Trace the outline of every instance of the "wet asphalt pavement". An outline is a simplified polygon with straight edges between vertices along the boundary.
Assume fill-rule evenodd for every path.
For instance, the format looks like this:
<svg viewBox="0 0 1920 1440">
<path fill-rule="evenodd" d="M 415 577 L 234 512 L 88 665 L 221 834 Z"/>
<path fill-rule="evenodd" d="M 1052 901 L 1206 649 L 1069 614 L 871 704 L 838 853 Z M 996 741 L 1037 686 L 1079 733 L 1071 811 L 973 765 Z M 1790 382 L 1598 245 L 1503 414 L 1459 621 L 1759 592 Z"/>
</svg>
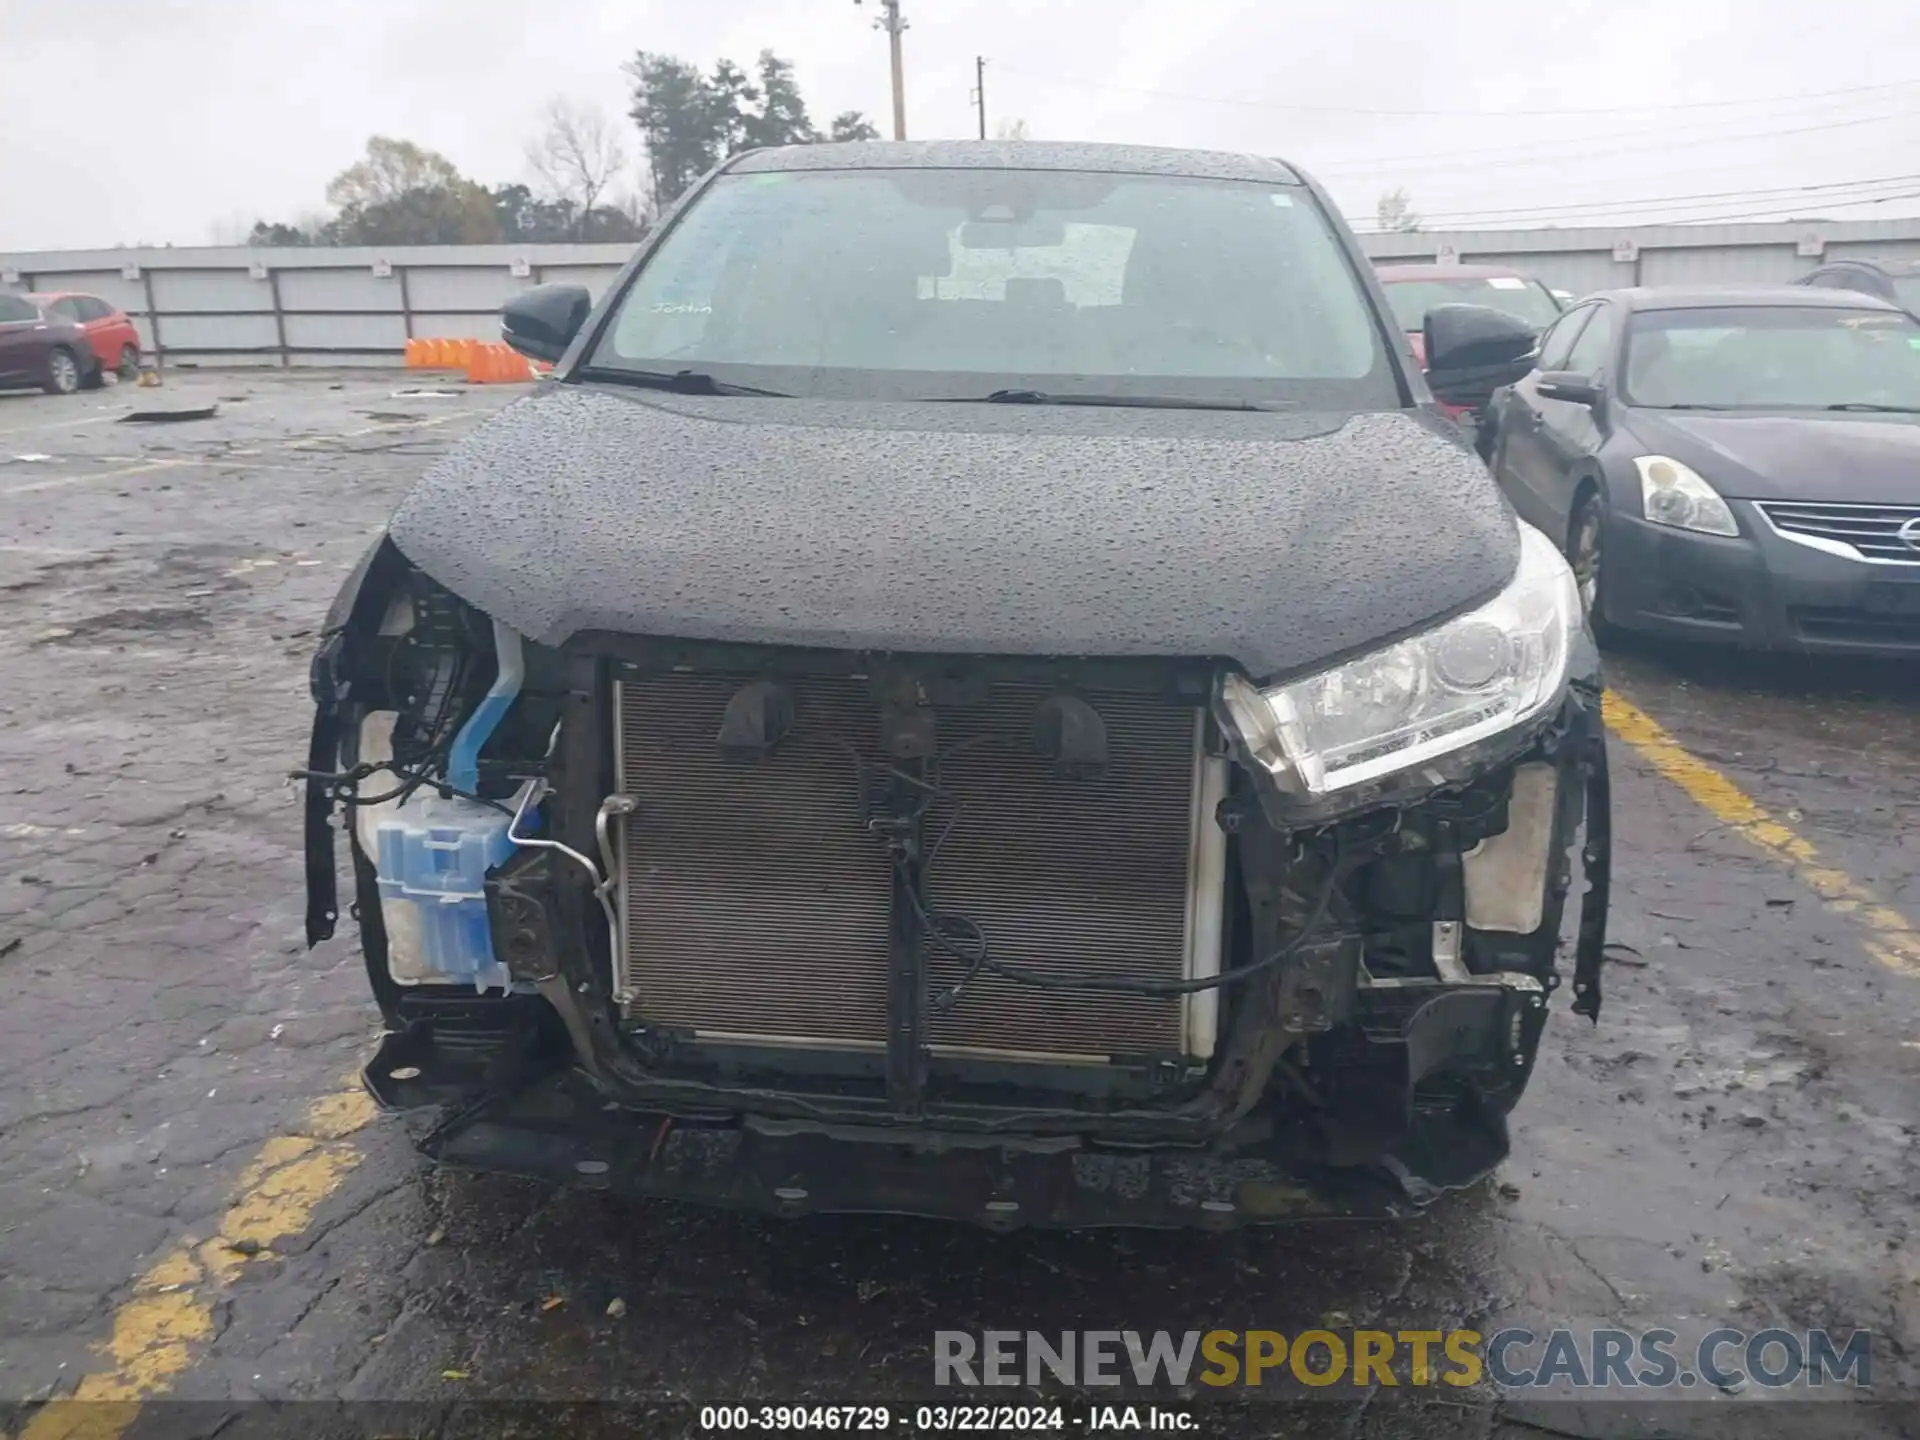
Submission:
<svg viewBox="0 0 1920 1440">
<path fill-rule="evenodd" d="M 1920 922 L 1920 680 L 1909 666 L 1819 666 L 1637 648 L 1610 658 L 1609 681 L 1709 776 L 1751 796 L 1790 837 L 1772 848 L 1703 805 L 1634 745 L 1615 743 L 1616 894 L 1605 1014 L 1597 1028 L 1571 1017 L 1563 990 L 1500 1177 L 1404 1226 L 1333 1223 L 1231 1234 L 989 1233 L 901 1219 L 766 1221 L 423 1169 L 397 1120 L 316 1128 L 314 1101 L 348 1090 L 376 1022 L 351 930 L 311 954 L 303 947 L 299 796 L 283 776 L 305 753 L 305 664 L 325 605 L 411 477 L 514 388 L 396 397 L 413 376 L 177 373 L 159 391 L 0 397 L 0 1325 L 0 1432 L 103 1368 L 160 1378 L 151 1388 L 186 1399 L 417 1400 L 428 1418 L 481 1399 L 619 1400 L 659 1406 L 659 1426 L 693 1424 L 679 1402 L 927 1399 L 935 1329 L 1424 1329 L 1576 1326 L 1872 1329 L 1875 1399 L 1920 1398 L 1920 1255 L 1913 1227 L 1920 1092 L 1920 965 L 1873 950 L 1860 894 Z M 1318 1395 L 1300 1411 L 1256 1400 L 1202 1409 L 1202 1435 L 1911 1434 L 1920 1417 L 1829 1392 L 1816 1411 L 1699 1388 L 1637 1410 L 1459 1392 Z M 308 1196 L 268 1198 L 302 1223 L 259 1255 L 201 1253 L 269 1142 L 326 1164 Z M 181 405 L 219 399 L 217 418 L 172 426 L 116 423 L 132 402 Z M 192 1304 L 187 1321 L 128 1318 L 154 1290 Z M 202 1257 L 176 1285 L 152 1283 L 173 1252 Z M 1836 904 L 1816 893 L 1834 873 L 1856 887 Z"/>
</svg>

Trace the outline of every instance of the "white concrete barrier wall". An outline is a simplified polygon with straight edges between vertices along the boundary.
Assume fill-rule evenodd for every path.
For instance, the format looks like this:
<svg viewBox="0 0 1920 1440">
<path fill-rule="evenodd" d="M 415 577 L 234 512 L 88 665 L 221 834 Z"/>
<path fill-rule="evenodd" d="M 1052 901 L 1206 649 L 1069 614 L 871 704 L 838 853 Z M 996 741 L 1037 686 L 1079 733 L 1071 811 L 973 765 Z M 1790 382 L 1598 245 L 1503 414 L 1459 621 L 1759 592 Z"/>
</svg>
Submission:
<svg viewBox="0 0 1920 1440">
<path fill-rule="evenodd" d="M 499 307 L 515 293 L 542 282 L 583 283 L 598 297 L 633 251 L 630 244 L 309 249 L 177 248 L 0 254 L 0 289 L 18 292 L 74 290 L 99 295 L 132 316 L 148 354 L 171 365 L 393 365 L 401 362 L 408 337 L 499 339 Z"/>
<path fill-rule="evenodd" d="M 598 297 L 633 252 L 629 244 L 367 248 L 154 248 L 101 251 L 0 253 L 0 290 L 76 290 L 101 296 L 133 316 L 146 350 L 166 364 L 398 365 L 408 337 L 498 339 L 498 307 L 513 294 L 541 282 L 581 283 Z M 1920 219 L 1905 220 L 1436 232 L 1362 236 L 1364 248 L 1376 260 L 1508 263 L 1574 293 L 1637 284 L 1787 283 L 1829 259 L 1851 256 L 1920 257 Z"/>
<path fill-rule="evenodd" d="M 1428 262 L 1443 258 L 1463 263 L 1508 264 L 1536 275 L 1548 284 L 1577 294 L 1640 285 L 1788 284 L 1830 260 L 1852 257 L 1920 258 L 1920 218 L 1877 221 L 1821 221 L 1592 227 L 1365 235 L 1362 244 L 1375 261 Z"/>
</svg>

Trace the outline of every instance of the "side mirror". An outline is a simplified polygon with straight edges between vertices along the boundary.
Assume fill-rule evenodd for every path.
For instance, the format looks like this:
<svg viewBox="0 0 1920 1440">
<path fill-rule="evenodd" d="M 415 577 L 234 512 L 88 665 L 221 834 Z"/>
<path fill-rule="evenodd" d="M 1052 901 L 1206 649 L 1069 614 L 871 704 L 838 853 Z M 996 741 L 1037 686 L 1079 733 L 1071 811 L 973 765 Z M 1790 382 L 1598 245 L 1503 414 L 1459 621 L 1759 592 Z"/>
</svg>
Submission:
<svg viewBox="0 0 1920 1440">
<path fill-rule="evenodd" d="M 511 298 L 502 308 L 503 338 L 510 347 L 529 358 L 550 362 L 559 360 L 583 325 L 592 308 L 592 295 L 583 285 L 551 284 L 533 287 Z"/>
<path fill-rule="evenodd" d="M 1522 379 L 1532 370 L 1538 344 L 1538 332 L 1519 318 L 1490 307 L 1448 303 L 1431 309 L 1425 317 L 1424 340 L 1428 384 L 1437 399 L 1446 404 L 1474 409 L 1484 408 L 1494 390 Z"/>
<path fill-rule="evenodd" d="M 1559 400 L 1591 407 L 1598 406 L 1602 397 L 1602 389 L 1586 376 L 1575 372 L 1556 371 L 1542 373 L 1536 383 L 1537 393 L 1543 398 Z"/>
</svg>

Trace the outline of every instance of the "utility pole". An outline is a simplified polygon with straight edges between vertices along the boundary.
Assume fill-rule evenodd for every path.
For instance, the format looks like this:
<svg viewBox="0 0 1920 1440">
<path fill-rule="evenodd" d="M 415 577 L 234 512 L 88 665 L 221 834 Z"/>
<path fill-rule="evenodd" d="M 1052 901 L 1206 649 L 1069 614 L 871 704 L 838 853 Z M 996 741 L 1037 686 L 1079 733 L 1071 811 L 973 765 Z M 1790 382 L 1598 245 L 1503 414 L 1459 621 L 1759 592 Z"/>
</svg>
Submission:
<svg viewBox="0 0 1920 1440">
<path fill-rule="evenodd" d="M 879 0 L 883 14 L 875 23 L 876 28 L 884 29 L 889 33 L 894 125 L 894 140 L 906 140 L 903 62 L 901 37 L 908 24 L 900 13 L 900 0 Z"/>
<path fill-rule="evenodd" d="M 976 56 L 976 86 L 972 97 L 976 103 L 978 112 L 978 135 L 981 140 L 987 139 L 987 124 L 984 79 L 984 71 L 985 61 L 984 57 Z"/>
</svg>

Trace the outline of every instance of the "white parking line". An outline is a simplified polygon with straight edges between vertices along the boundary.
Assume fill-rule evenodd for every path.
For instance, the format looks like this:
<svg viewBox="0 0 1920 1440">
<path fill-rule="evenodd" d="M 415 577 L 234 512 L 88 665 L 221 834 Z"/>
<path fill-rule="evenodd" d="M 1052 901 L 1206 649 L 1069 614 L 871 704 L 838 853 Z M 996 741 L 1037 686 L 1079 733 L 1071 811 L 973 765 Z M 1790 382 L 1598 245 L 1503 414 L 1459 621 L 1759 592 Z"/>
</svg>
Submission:
<svg viewBox="0 0 1920 1440">
<path fill-rule="evenodd" d="M 471 412 L 455 412 L 450 414 L 412 419 L 402 422 L 382 422 L 335 435 L 310 437 L 297 441 L 283 442 L 284 448 L 296 450 L 312 450 L 319 447 L 369 435 L 398 431 L 432 428 L 462 417 Z"/>
<path fill-rule="evenodd" d="M 94 417 L 76 420 L 72 419 L 63 419 L 4 429 L 0 429 L 0 436 L 31 433 L 55 429 L 74 428 L 115 422 L 120 418 L 116 415 Z"/>
<path fill-rule="evenodd" d="M 0 497 L 10 497 L 46 491 L 100 481 L 116 480 L 175 466 L 182 462 L 167 460 L 154 460 L 112 471 L 56 477 L 0 490 Z"/>
<path fill-rule="evenodd" d="M 203 457 L 172 457 L 149 460 L 110 471 L 57 476 L 0 490 L 0 498 L 49 491 L 84 484 L 123 479 L 163 469 L 202 468 L 257 470 L 283 470 L 292 473 L 307 473 L 309 467 L 280 465 L 243 458 Z M 427 417 L 401 422 L 385 422 L 333 435 L 308 437 L 297 441 L 266 441 L 267 446 L 280 450 L 351 455 L 353 451 L 326 451 L 321 448 L 376 434 L 428 429 L 459 419 L 470 411 Z"/>
</svg>

